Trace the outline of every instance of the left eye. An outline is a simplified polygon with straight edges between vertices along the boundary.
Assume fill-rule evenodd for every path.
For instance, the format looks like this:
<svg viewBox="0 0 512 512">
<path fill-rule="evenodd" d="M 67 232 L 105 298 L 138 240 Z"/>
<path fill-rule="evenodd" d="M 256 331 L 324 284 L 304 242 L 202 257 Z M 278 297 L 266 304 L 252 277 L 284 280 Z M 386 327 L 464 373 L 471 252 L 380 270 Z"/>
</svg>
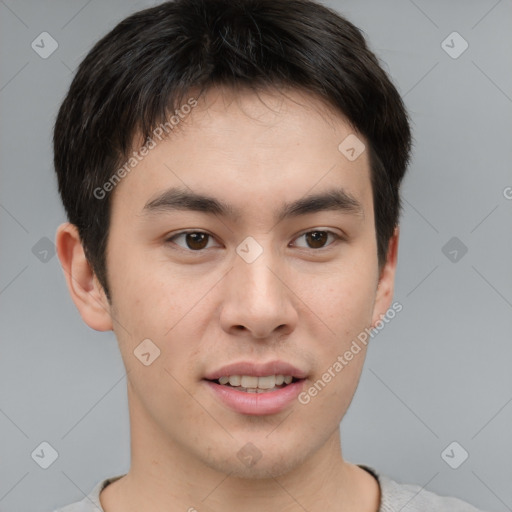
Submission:
<svg viewBox="0 0 512 512">
<path fill-rule="evenodd" d="M 325 247 L 329 236 L 334 237 L 335 241 L 341 239 L 339 235 L 331 231 L 323 230 L 315 230 L 304 233 L 294 240 L 298 240 L 302 238 L 306 240 L 307 246 L 304 248 L 319 249 Z"/>
</svg>

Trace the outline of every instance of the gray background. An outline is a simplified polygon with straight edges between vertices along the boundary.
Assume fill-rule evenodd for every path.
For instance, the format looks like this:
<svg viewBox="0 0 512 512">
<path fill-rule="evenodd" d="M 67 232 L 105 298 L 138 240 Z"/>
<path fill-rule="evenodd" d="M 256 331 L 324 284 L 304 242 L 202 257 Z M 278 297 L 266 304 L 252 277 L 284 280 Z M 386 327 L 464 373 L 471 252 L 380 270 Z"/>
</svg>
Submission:
<svg viewBox="0 0 512 512">
<path fill-rule="evenodd" d="M 403 190 L 404 208 L 395 300 L 401 301 L 404 310 L 373 339 L 358 392 L 341 428 L 345 457 L 352 462 L 367 464 L 400 481 L 417 483 L 434 492 L 458 496 L 482 508 L 495 511 L 512 510 L 512 263 L 511 197 L 512 175 L 511 113 L 512 109 L 512 1 L 348 0 L 328 3 L 362 28 L 401 92 L 412 117 L 415 141 L 414 156 Z M 96 333 L 82 322 L 68 295 L 60 265 L 47 238 L 53 242 L 57 226 L 65 220 L 52 168 L 51 133 L 54 118 L 76 68 L 94 42 L 127 15 L 156 2 L 127 0 L 26 1 L 0 0 L 1 69 L 0 306 L 1 329 L 0 366 L 0 511 L 42 512 L 81 499 L 101 479 L 129 470 L 129 429 L 124 370 L 113 333 Z M 447 466 L 440 453 L 455 440 L 470 454 L 458 470 Z M 42 31 L 48 31 L 60 46 L 45 60 L 30 45 Z M 60 455 L 48 469 L 42 469 L 30 455 L 46 440 Z M 440 44 L 455 30 L 469 43 L 468 50 L 453 59 Z M 462 49 L 461 40 L 448 41 L 452 52 Z M 457 245 L 442 249 L 452 237 L 458 237 Z M 460 457 L 460 448 L 455 449 L 452 461 Z"/>
</svg>

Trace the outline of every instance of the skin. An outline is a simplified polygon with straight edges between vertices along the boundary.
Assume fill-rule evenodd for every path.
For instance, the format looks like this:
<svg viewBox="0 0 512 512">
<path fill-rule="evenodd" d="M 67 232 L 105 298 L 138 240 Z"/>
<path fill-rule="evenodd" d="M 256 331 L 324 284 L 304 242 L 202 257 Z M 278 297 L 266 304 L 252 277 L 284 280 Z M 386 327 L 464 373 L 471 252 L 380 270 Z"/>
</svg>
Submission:
<svg viewBox="0 0 512 512">
<path fill-rule="evenodd" d="M 357 387 L 366 352 L 365 346 L 307 406 L 295 401 L 278 414 L 258 416 L 236 413 L 216 399 L 203 380 L 205 373 L 235 361 L 283 359 L 308 372 L 304 390 L 318 380 L 364 329 L 374 325 L 391 305 L 397 255 L 398 229 L 391 238 L 386 263 L 378 265 L 368 152 L 351 162 L 337 149 L 342 140 L 354 131 L 344 118 L 310 94 L 292 90 L 283 95 L 214 89 L 204 96 L 171 137 L 160 142 L 114 190 L 107 256 L 108 281 L 113 303 L 109 303 L 84 255 L 75 227 L 67 222 L 58 228 L 56 243 L 70 293 L 84 321 L 95 330 L 114 330 L 126 369 L 131 428 L 131 466 L 128 474 L 102 491 L 100 499 L 105 512 L 223 510 L 299 512 L 334 511 L 377 512 L 381 494 L 375 478 L 342 458 L 339 425 L 348 408 Z M 237 219 L 193 211 L 165 211 L 143 215 L 143 206 L 166 188 L 185 185 L 188 189 L 219 198 L 240 211 Z M 273 212 L 287 202 L 340 186 L 362 204 L 361 213 L 325 210 L 276 222 Z M 199 254 L 188 246 L 185 236 L 168 240 L 171 236 L 184 229 L 206 232 L 213 236 Z M 162 351 L 152 364 L 145 367 L 132 352 L 147 337 Z M 237 255 L 236 246 L 251 235 L 264 251 L 250 264 Z M 262 458 L 250 468 L 242 464 L 236 454 L 249 441 L 259 449 Z M 323 229 L 346 237 L 340 240 L 331 236 L 317 249 L 303 233 Z"/>
</svg>

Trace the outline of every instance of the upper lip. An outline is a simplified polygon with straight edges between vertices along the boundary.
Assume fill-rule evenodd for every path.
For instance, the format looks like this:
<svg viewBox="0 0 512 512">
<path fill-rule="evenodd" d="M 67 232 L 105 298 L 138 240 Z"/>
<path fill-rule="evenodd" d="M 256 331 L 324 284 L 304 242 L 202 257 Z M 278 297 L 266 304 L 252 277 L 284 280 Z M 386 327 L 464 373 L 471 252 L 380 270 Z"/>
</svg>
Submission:
<svg viewBox="0 0 512 512">
<path fill-rule="evenodd" d="M 286 376 L 289 375 L 298 379 L 302 379 L 306 377 L 307 374 L 303 371 L 292 365 L 283 361 L 275 360 L 264 363 L 259 363 L 248 361 L 243 361 L 229 364 L 222 367 L 205 375 L 204 379 L 213 380 L 219 379 L 220 377 L 237 375 L 256 376 L 282 375 Z"/>
</svg>

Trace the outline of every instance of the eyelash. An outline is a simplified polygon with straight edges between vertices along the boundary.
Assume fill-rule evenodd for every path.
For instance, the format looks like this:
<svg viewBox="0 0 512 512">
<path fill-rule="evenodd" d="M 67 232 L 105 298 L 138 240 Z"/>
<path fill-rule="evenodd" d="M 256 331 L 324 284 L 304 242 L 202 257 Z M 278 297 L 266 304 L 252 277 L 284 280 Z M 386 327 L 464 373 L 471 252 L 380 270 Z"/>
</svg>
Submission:
<svg viewBox="0 0 512 512">
<path fill-rule="evenodd" d="M 187 231 L 183 231 L 176 233 L 170 237 L 165 240 L 166 243 L 171 243 L 178 246 L 178 248 L 184 251 L 191 253 L 201 253 L 208 249 L 206 248 L 195 250 L 191 249 L 182 247 L 176 244 L 173 240 L 181 236 L 189 234 L 203 234 L 209 237 L 208 243 L 212 237 L 213 238 L 215 237 L 207 232 L 196 230 L 189 230 Z M 296 240 L 308 234 L 313 233 L 326 233 L 333 236 L 335 240 L 331 243 L 327 245 L 320 248 L 306 248 L 302 247 L 301 249 L 311 250 L 315 252 L 319 252 L 327 249 L 335 243 L 339 241 L 343 241 L 344 237 L 330 230 L 322 229 L 315 229 L 304 232 L 297 236 L 294 240 Z"/>
</svg>

